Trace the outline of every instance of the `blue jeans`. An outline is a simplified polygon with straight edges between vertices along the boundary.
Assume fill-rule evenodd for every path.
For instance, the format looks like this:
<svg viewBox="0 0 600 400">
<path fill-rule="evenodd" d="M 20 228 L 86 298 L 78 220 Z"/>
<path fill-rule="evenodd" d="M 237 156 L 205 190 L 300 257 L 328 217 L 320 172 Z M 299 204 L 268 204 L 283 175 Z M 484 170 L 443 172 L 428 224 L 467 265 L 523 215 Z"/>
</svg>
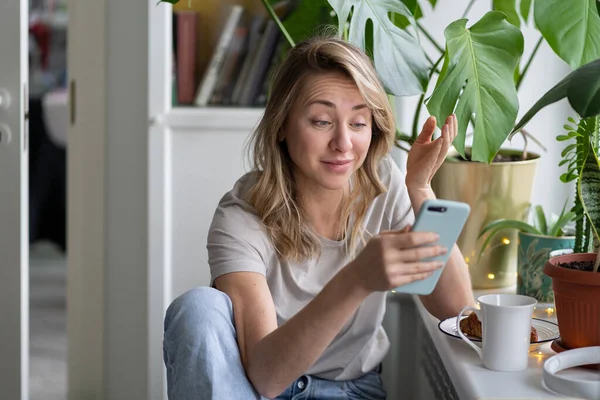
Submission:
<svg viewBox="0 0 600 400">
<path fill-rule="evenodd" d="M 231 299 L 224 293 L 210 287 L 199 287 L 185 293 L 173 301 L 167 310 L 164 325 L 163 355 L 167 373 L 168 395 L 171 400 L 203 399 L 226 400 L 263 400 L 247 378 L 242 364 L 236 337 Z M 351 381 L 334 381 L 322 379 L 311 375 L 303 375 L 290 385 L 277 399 L 286 400 L 320 400 L 351 399 L 384 400 L 386 395 L 382 385 L 379 368 Z"/>
</svg>

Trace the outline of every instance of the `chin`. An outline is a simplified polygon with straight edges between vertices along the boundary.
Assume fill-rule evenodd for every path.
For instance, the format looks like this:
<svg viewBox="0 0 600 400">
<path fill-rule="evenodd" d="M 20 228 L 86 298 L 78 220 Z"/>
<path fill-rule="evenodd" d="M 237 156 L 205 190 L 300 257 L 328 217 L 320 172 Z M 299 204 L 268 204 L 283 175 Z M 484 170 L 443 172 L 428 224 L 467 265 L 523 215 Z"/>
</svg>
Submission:
<svg viewBox="0 0 600 400">
<path fill-rule="evenodd" d="M 349 180 L 349 176 L 340 176 L 336 177 L 333 177 L 328 179 L 324 179 L 320 180 L 320 186 L 329 190 L 339 190 L 344 188 L 347 187 Z"/>
</svg>

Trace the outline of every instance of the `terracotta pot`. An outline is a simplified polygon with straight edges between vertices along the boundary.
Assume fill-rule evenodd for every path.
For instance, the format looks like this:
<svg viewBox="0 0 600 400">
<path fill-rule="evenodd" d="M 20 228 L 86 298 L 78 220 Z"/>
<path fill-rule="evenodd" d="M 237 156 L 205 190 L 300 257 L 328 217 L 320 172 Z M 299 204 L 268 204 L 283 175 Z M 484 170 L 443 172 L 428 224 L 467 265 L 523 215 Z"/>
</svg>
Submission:
<svg viewBox="0 0 600 400">
<path fill-rule="evenodd" d="M 594 261 L 597 254 L 587 253 L 563 255 L 551 258 L 546 264 L 543 272 L 552 278 L 552 287 L 555 297 L 555 304 L 562 346 L 569 349 L 592 346 L 600 346 L 600 273 L 595 273 L 568 269 L 558 266 L 559 263 L 567 263 L 573 261 Z"/>
</svg>

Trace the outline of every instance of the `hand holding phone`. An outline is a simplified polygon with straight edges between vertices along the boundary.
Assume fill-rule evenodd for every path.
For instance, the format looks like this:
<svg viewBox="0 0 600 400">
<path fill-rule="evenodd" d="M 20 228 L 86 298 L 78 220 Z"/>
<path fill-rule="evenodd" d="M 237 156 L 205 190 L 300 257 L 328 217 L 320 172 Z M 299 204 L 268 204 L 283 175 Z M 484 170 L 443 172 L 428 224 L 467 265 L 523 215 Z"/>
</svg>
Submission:
<svg viewBox="0 0 600 400">
<path fill-rule="evenodd" d="M 445 200 L 431 199 L 424 202 L 416 218 L 412 231 L 415 232 L 436 232 L 439 236 L 439 240 L 431 245 L 440 245 L 449 250 L 444 254 L 422 260 L 425 261 L 440 261 L 445 265 L 450 255 L 451 250 L 461 233 L 470 211 L 470 207 L 467 203 Z M 427 295 L 433 291 L 441 275 L 443 268 L 440 268 L 432 273 L 432 275 L 423 280 L 412 282 L 393 289 L 397 292 Z"/>
</svg>

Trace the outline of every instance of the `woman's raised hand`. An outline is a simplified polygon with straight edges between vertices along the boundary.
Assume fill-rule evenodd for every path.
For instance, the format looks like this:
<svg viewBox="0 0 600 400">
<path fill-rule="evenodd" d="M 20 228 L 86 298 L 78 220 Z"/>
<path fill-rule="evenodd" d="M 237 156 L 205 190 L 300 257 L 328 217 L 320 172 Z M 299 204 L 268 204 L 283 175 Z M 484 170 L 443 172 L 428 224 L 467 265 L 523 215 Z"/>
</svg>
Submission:
<svg viewBox="0 0 600 400">
<path fill-rule="evenodd" d="M 447 118 L 442 128 L 441 136 L 434 140 L 432 139 L 436 126 L 436 117 L 430 116 L 425 123 L 421 132 L 412 146 L 408 154 L 407 163 L 406 182 L 408 189 L 424 189 L 429 188 L 432 179 L 446 157 L 448 150 L 457 134 L 457 120 L 454 114 Z"/>
<path fill-rule="evenodd" d="M 401 231 L 386 231 L 372 238 L 354 260 L 347 266 L 352 272 L 357 284 L 368 292 L 389 290 L 417 280 L 422 280 L 430 276 L 435 271 L 444 265 L 439 261 L 422 261 L 425 259 L 443 254 L 447 251 L 443 246 L 430 245 L 438 240 L 438 235 L 430 232 L 412 232 L 405 228 Z"/>
</svg>

